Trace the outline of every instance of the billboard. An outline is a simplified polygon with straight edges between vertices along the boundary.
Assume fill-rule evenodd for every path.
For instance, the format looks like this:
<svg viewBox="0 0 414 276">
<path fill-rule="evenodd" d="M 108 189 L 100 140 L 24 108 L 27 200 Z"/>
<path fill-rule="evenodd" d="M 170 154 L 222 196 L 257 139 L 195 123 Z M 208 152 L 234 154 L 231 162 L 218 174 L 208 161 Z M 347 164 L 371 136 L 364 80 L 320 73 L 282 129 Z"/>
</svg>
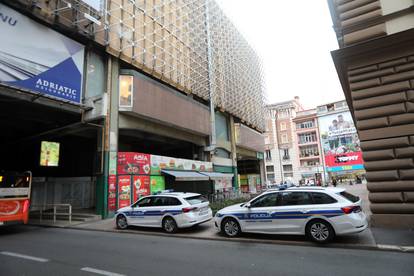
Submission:
<svg viewBox="0 0 414 276">
<path fill-rule="evenodd" d="M 362 155 L 360 147 L 360 142 L 350 112 L 348 111 L 319 117 L 319 124 L 321 140 L 321 143 L 325 158 L 325 164 L 328 172 L 336 172 L 341 171 L 363 169 L 363 164 Z"/>
<path fill-rule="evenodd" d="M 148 154 L 132 152 L 119 152 L 118 155 L 118 174 L 149 174 L 150 172 L 150 164 L 151 156 Z"/>
<path fill-rule="evenodd" d="M 40 162 L 40 166 L 53 166 L 55 167 L 59 165 L 59 155 L 60 143 L 56 142 L 41 141 L 41 145 Z"/>
<path fill-rule="evenodd" d="M 14 10 L 0 3 L 0 12 L 2 20 L 0 22 L 0 32 L 3 38 L 0 44 L 0 82 L 9 85 L 32 91 L 46 96 L 79 104 L 81 102 L 82 90 L 82 83 L 84 63 L 84 46 L 71 39 L 64 36 L 53 30 L 34 21 Z"/>
</svg>

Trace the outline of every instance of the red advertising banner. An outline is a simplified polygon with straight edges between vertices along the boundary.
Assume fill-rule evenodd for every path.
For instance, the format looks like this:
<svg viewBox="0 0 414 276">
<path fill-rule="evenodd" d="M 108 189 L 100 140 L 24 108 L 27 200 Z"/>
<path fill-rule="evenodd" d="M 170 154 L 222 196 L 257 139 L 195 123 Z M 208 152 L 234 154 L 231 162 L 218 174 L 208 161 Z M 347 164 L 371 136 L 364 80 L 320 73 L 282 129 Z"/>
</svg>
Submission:
<svg viewBox="0 0 414 276">
<path fill-rule="evenodd" d="M 111 211 L 116 211 L 116 175 L 110 175 L 108 178 L 108 210 Z"/>
<path fill-rule="evenodd" d="M 122 176 L 118 176 L 118 208 L 122 208 L 130 205 L 131 203 L 131 177 L 128 175 L 124 175 Z"/>
<path fill-rule="evenodd" d="M 339 154 L 330 154 L 325 156 L 325 163 L 327 167 L 347 166 L 363 164 L 362 154 L 363 153 L 359 151 L 357 152 L 351 152 Z"/>
<path fill-rule="evenodd" d="M 139 176 L 133 176 L 133 186 L 134 202 L 136 202 L 139 198 L 143 196 L 150 195 L 150 176 L 141 175 Z"/>
<path fill-rule="evenodd" d="M 118 174 L 144 174 L 148 175 L 150 172 L 150 155 L 148 154 L 139 153 L 131 152 L 119 152 L 118 155 Z"/>
</svg>

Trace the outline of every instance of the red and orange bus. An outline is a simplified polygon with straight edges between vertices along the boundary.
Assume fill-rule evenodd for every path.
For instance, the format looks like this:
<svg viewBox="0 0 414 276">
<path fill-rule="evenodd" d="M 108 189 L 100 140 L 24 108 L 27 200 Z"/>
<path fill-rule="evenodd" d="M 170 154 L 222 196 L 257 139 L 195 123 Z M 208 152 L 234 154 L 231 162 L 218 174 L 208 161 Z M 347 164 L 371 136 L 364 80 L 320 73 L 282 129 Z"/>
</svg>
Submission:
<svg viewBox="0 0 414 276">
<path fill-rule="evenodd" d="M 30 171 L 24 172 L 23 173 L 7 171 L 0 171 L 0 225 L 12 223 L 22 223 L 27 224 L 29 216 L 30 198 L 32 175 Z"/>
</svg>

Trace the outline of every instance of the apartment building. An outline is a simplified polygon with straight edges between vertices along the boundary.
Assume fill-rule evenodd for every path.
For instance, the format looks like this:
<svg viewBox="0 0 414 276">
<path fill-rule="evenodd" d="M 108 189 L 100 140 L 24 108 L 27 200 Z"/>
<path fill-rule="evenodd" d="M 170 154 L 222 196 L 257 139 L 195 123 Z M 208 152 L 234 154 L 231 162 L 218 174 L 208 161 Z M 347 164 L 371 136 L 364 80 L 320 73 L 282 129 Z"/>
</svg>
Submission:
<svg viewBox="0 0 414 276">
<path fill-rule="evenodd" d="M 295 97 L 293 100 L 271 104 L 266 106 L 266 115 L 265 146 L 265 160 L 267 181 L 272 183 L 274 182 L 278 183 L 286 181 L 289 182 L 298 183 L 301 179 L 301 175 L 299 171 L 300 164 L 297 143 L 296 127 L 293 120 L 298 112 L 303 111 L 303 108 L 299 101 L 299 97 Z"/>
<path fill-rule="evenodd" d="M 295 127 L 295 135 L 296 133 L 295 145 L 299 160 L 299 166 L 298 170 L 301 178 L 301 184 L 321 184 L 324 180 L 324 172 L 321 149 L 317 113 L 316 109 L 306 110 L 297 112 L 296 116 L 293 120 Z"/>
</svg>

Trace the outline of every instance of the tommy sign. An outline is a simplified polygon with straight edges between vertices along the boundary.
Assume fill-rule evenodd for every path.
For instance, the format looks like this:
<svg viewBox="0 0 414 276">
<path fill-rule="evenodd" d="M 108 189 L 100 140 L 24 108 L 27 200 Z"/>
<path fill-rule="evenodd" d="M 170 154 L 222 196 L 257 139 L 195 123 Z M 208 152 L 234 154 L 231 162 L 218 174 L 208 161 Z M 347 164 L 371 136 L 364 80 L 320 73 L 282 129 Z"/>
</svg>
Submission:
<svg viewBox="0 0 414 276">
<path fill-rule="evenodd" d="M 80 103 L 82 94 L 82 80 L 84 61 L 84 46 L 42 25 L 35 22 L 27 17 L 0 3 L 0 32 L 3 38 L 8 38 L 2 40 L 0 44 L 0 82 L 13 86 L 26 89 L 46 96 L 76 103 Z"/>
</svg>

